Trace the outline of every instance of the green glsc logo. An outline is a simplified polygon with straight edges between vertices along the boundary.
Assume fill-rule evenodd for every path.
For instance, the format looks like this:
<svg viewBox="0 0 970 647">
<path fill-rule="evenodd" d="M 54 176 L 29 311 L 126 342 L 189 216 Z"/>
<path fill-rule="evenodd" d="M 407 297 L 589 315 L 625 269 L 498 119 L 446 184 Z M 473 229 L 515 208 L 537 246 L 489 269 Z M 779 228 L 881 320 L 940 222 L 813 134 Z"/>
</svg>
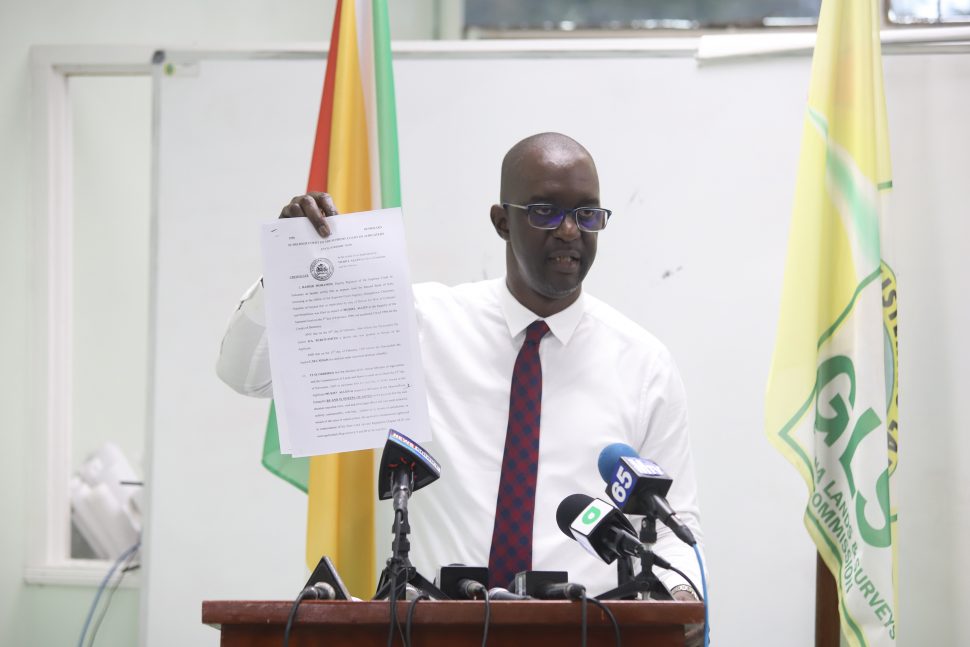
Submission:
<svg viewBox="0 0 970 647">
<path fill-rule="evenodd" d="M 595 503 L 590 505 L 584 513 L 581 519 L 581 523 L 584 525 L 591 525 L 597 521 L 602 516 L 602 512 Z"/>
</svg>

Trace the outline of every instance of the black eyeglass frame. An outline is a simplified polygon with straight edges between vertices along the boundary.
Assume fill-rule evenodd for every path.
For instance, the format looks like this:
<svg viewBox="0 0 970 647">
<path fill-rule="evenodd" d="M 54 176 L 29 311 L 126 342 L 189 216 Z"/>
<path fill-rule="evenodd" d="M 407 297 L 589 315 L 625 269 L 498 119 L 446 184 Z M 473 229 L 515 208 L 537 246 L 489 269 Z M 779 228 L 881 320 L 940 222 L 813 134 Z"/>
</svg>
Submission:
<svg viewBox="0 0 970 647">
<path fill-rule="evenodd" d="M 515 207 L 525 210 L 527 215 L 527 220 L 531 227 L 543 230 L 554 230 L 561 226 L 567 215 L 572 215 L 577 226 L 581 231 L 589 233 L 597 233 L 605 229 L 612 214 L 611 210 L 600 207 L 584 206 L 577 207 L 573 209 L 567 209 L 546 203 L 537 203 L 525 205 L 521 205 L 512 203 L 501 203 L 503 208 Z M 603 227 L 599 229 L 590 229 L 582 224 L 576 214 L 576 212 L 581 210 L 592 210 L 605 213 L 605 218 L 603 221 Z M 536 207 L 548 207 L 557 210 L 555 224 L 551 226 L 540 226 L 534 223 L 532 219 L 532 209 Z"/>
</svg>

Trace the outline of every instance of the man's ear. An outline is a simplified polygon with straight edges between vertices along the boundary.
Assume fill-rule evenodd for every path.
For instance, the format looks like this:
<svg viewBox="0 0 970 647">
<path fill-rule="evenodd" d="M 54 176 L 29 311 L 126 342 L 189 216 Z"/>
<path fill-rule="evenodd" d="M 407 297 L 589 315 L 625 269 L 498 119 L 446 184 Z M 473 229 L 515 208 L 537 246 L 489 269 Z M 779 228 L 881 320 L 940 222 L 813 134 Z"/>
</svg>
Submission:
<svg viewBox="0 0 970 647">
<path fill-rule="evenodd" d="M 490 218 L 497 233 L 503 240 L 508 241 L 510 240 L 508 217 L 507 210 L 499 204 L 495 204 L 491 206 L 490 214 Z"/>
</svg>

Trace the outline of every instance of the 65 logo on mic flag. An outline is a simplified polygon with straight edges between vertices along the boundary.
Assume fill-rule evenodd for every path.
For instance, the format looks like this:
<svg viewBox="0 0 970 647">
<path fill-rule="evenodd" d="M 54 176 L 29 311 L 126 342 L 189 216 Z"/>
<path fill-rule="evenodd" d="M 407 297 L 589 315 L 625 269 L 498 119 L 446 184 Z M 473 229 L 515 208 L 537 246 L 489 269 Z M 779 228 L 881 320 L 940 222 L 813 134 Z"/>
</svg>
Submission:
<svg viewBox="0 0 970 647">
<path fill-rule="evenodd" d="M 655 462 L 639 457 L 621 457 L 617 464 L 615 473 L 609 487 L 611 497 L 617 505 L 622 507 L 629 496 L 637 477 L 641 476 L 650 477 L 666 477 L 663 471 Z"/>
</svg>

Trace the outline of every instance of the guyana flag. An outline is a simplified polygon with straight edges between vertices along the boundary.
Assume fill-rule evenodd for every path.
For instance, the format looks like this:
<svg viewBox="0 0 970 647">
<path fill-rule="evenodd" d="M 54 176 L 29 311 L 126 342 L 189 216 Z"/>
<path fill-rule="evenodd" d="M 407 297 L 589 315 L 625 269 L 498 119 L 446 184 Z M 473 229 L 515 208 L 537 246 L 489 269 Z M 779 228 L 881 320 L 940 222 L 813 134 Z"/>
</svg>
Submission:
<svg viewBox="0 0 970 647">
<path fill-rule="evenodd" d="M 851 646 L 894 646 L 897 609 L 895 473 L 897 464 L 898 412 L 897 287 L 884 236 L 888 220 L 885 201 L 892 186 L 879 33 L 879 0 L 823 0 L 818 26 L 784 278 L 781 313 L 766 397 L 766 431 L 773 444 L 799 470 L 809 489 L 804 524 L 837 583 L 842 634 Z"/>
<path fill-rule="evenodd" d="M 307 188 L 308 192 L 323 191 L 330 193 L 341 212 L 352 213 L 400 206 L 397 131 L 388 16 L 386 0 L 337 0 Z M 308 458 L 294 458 L 280 454 L 275 408 L 271 406 L 263 454 L 263 464 L 271 471 L 308 493 L 306 561 L 311 570 L 324 554 L 330 556 L 352 594 L 369 599 L 376 585 L 374 523 L 376 492 L 373 451 L 369 450 Z"/>
</svg>

